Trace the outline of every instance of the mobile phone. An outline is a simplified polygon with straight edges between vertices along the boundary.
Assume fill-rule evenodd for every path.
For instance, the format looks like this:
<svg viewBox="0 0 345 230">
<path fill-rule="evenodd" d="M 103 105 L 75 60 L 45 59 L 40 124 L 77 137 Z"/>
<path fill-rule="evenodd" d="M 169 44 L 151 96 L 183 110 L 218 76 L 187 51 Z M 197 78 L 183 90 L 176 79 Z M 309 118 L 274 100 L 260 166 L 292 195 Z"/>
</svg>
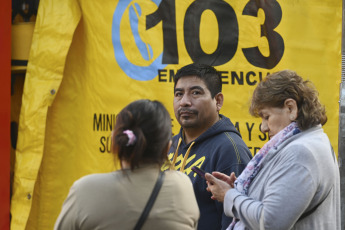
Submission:
<svg viewBox="0 0 345 230">
<path fill-rule="evenodd" d="M 198 167 L 194 166 L 190 169 L 193 171 L 203 178 L 205 179 L 205 174 L 206 172 Z"/>
</svg>

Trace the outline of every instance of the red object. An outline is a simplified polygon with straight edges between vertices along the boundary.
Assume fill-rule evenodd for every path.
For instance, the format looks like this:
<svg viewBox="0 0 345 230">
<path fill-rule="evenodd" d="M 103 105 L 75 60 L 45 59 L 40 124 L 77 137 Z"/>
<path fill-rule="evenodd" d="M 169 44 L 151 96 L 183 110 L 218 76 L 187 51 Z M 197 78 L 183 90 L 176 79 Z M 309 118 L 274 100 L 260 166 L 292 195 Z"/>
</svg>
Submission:
<svg viewBox="0 0 345 230">
<path fill-rule="evenodd" d="M 1 80 L 0 89 L 0 230 L 9 230 L 10 220 L 10 154 L 11 148 L 10 143 L 10 136 L 11 98 L 11 10 L 11 1 L 6 0 L 4 1 L 0 1 L 0 76 Z"/>
</svg>

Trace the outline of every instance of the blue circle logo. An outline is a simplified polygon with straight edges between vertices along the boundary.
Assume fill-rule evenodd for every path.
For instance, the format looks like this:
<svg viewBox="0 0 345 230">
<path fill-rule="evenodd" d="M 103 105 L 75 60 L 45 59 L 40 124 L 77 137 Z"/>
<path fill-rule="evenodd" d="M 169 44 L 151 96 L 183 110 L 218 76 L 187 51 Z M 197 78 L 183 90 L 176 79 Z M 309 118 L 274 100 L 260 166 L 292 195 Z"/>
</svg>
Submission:
<svg viewBox="0 0 345 230">
<path fill-rule="evenodd" d="M 142 41 L 138 30 L 139 26 L 139 20 L 138 16 L 141 16 L 141 6 L 137 3 L 132 3 L 135 1 L 123 1 L 119 0 L 113 16 L 112 27 L 112 41 L 114 50 L 115 58 L 120 68 L 125 72 L 127 76 L 133 79 L 141 81 L 146 81 L 151 80 L 157 76 L 157 69 L 164 69 L 167 65 L 162 63 L 162 53 L 155 59 L 153 59 L 153 53 L 151 45 Z M 127 9 L 129 10 L 129 15 L 130 29 L 134 39 L 135 44 L 141 55 L 143 59 L 148 61 L 152 61 L 150 65 L 146 66 L 141 66 L 133 64 L 126 56 L 120 40 L 121 34 L 120 25 L 124 14 Z M 152 0 L 157 6 L 160 4 L 161 0 Z"/>
</svg>

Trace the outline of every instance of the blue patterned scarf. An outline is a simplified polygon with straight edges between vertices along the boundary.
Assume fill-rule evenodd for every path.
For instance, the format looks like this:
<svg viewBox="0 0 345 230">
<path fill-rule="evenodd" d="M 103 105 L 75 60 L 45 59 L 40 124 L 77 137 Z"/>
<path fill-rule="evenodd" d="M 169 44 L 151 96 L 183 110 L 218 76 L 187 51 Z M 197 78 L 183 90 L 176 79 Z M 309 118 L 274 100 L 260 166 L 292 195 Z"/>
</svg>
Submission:
<svg viewBox="0 0 345 230">
<path fill-rule="evenodd" d="M 235 188 L 244 195 L 248 195 L 248 190 L 250 185 L 252 181 L 258 173 L 260 171 L 263 160 L 267 154 L 272 148 L 277 149 L 280 144 L 291 137 L 301 132 L 298 127 L 296 122 L 292 122 L 277 134 L 273 136 L 273 138 L 266 143 L 247 165 L 243 172 L 240 175 L 235 182 Z M 237 219 L 233 218 L 233 220 L 227 230 L 240 230 L 245 229 L 244 223 Z"/>
</svg>

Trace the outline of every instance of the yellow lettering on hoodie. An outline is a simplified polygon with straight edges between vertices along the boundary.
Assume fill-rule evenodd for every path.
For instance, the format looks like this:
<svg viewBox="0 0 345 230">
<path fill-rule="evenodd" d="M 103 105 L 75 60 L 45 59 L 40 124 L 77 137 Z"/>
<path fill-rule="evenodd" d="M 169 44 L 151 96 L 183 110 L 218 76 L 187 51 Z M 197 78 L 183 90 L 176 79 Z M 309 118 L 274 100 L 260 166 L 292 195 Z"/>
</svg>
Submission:
<svg viewBox="0 0 345 230">
<path fill-rule="evenodd" d="M 185 168 L 183 172 L 188 175 L 193 172 L 191 169 L 194 166 L 201 167 L 206 158 L 204 156 L 200 158 L 187 168 Z M 176 157 L 175 168 L 175 170 L 179 170 L 181 167 L 183 163 L 184 156 L 181 154 Z M 191 161 L 196 158 L 196 154 L 192 154 L 194 155 L 191 155 L 187 158 L 186 163 L 187 164 Z M 168 154 L 168 158 L 171 162 L 172 161 L 174 154 L 174 152 Z M 162 166 L 162 170 L 165 170 L 169 168 L 169 166 L 164 166 L 164 169 Z M 198 174 L 194 173 L 194 177 Z"/>
</svg>

